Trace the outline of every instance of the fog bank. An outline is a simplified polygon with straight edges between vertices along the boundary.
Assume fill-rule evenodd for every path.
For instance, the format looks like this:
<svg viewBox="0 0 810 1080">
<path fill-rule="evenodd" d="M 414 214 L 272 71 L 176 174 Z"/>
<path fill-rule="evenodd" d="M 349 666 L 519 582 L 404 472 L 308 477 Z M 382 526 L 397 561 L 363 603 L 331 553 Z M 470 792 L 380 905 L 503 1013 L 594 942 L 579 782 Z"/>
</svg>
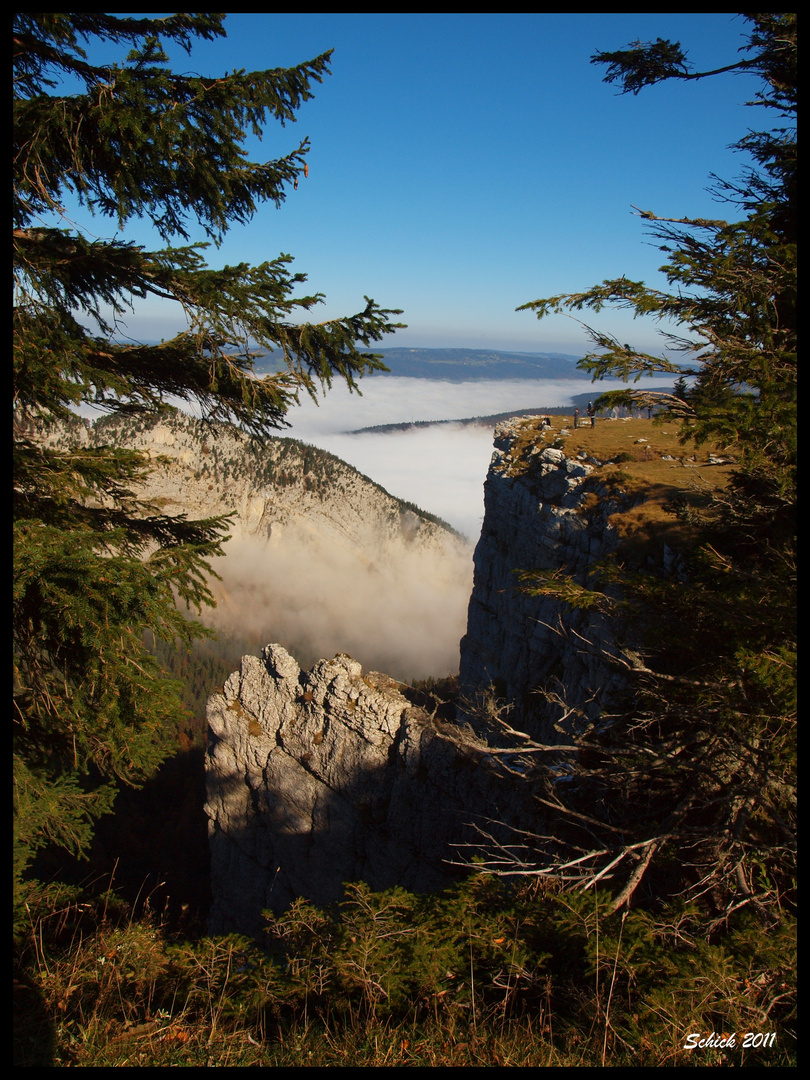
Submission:
<svg viewBox="0 0 810 1080">
<path fill-rule="evenodd" d="M 336 384 L 317 405 L 310 399 L 303 400 L 300 406 L 291 410 L 288 417 L 292 425 L 287 434 L 332 452 L 396 496 L 409 501 L 447 521 L 473 544 L 478 541 L 483 513 L 483 487 L 492 452 L 492 427 L 444 425 L 397 432 L 350 434 L 360 428 L 405 422 L 451 420 L 529 409 L 564 406 L 591 386 L 586 380 L 523 380 L 454 382 L 385 376 L 364 379 L 361 384 L 362 396 L 350 394 L 345 386 Z M 621 387 L 621 383 L 606 380 L 599 384 L 598 392 Z"/>
<path fill-rule="evenodd" d="M 277 543 L 235 538 L 226 546 L 226 557 L 215 566 L 223 581 L 212 583 L 219 605 L 203 618 L 217 630 L 266 643 L 279 642 L 304 666 L 344 651 L 360 662 L 366 670 L 379 670 L 404 681 L 431 676 L 440 677 L 458 672 L 460 639 L 465 632 L 467 607 L 472 585 L 471 550 L 455 543 L 433 550 L 402 542 L 388 548 L 384 558 L 363 557 L 356 551 L 327 543 L 321 538 L 311 537 L 304 544 L 299 537 Z"/>
</svg>

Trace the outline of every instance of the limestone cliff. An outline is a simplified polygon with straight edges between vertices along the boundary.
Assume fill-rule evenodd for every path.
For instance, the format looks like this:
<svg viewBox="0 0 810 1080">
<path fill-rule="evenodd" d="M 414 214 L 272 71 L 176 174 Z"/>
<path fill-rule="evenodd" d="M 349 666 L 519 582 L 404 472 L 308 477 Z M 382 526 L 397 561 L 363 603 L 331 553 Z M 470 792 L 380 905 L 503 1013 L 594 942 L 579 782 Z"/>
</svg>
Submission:
<svg viewBox="0 0 810 1080">
<path fill-rule="evenodd" d="M 521 573 L 564 570 L 584 586 L 598 561 L 615 550 L 619 540 L 610 516 L 632 505 L 633 500 L 607 487 L 585 455 L 573 459 L 545 442 L 532 419 L 511 419 L 496 427 L 494 453 L 485 485 L 485 514 L 480 538 L 474 554 L 474 584 L 468 612 L 467 632 L 461 643 L 460 692 L 471 704 L 490 693 L 510 707 L 510 724 L 523 727 L 547 743 L 593 722 L 623 684 L 607 659 L 614 650 L 613 628 L 596 612 L 577 612 L 546 596 L 532 596 Z"/>
<path fill-rule="evenodd" d="M 454 722 L 440 721 L 413 707 L 398 685 L 386 676 L 365 673 L 348 655 L 321 661 L 306 673 L 281 645 L 270 645 L 261 658 L 244 657 L 241 668 L 209 702 L 208 804 L 214 894 L 213 929 L 258 932 L 261 909 L 286 907 L 297 895 L 322 903 L 339 898 L 343 881 L 363 880 L 378 888 L 396 884 L 419 890 L 438 888 L 458 872 L 458 863 L 487 850 L 481 829 L 508 845 L 515 829 L 539 827 L 530 778 L 538 760 L 521 754 L 526 740 L 467 708 Z M 595 560 L 614 549 L 617 540 L 608 516 L 623 504 L 622 496 L 610 494 L 588 461 L 567 458 L 559 449 L 545 444 L 535 422 L 514 420 L 497 427 L 495 453 L 486 483 L 486 514 L 478 547 L 467 633 L 461 643 L 461 675 L 468 700 L 491 696 L 492 687 L 509 709 L 509 723 L 553 744 L 592 721 L 619 685 L 605 655 L 613 649 L 608 627 L 592 614 L 567 614 L 563 626 L 560 606 L 523 592 L 514 570 L 566 567 L 585 581 Z M 536 688 L 551 690 L 567 705 L 542 700 Z"/>
</svg>

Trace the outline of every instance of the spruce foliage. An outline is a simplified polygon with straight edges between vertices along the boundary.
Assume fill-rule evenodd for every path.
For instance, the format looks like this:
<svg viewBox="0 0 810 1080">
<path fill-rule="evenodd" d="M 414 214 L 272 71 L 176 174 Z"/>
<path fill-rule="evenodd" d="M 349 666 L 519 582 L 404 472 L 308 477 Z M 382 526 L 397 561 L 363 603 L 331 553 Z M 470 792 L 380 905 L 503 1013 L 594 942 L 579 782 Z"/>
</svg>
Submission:
<svg viewBox="0 0 810 1080">
<path fill-rule="evenodd" d="M 696 545 L 667 570 L 615 562 L 587 584 L 625 626 L 626 651 L 618 658 L 632 686 L 626 710 L 581 739 L 584 766 L 578 782 L 545 793 L 545 803 L 567 823 L 566 841 L 553 853 L 548 870 L 563 863 L 584 881 L 613 882 L 617 907 L 629 902 L 644 880 L 648 895 L 682 893 L 703 898 L 716 926 L 738 907 L 752 906 L 768 923 L 790 902 L 795 881 L 796 713 L 795 697 L 796 341 L 796 14 L 746 14 L 751 26 L 742 61 L 717 71 L 691 72 L 679 43 L 657 42 L 593 56 L 593 63 L 608 64 L 607 79 L 631 94 L 664 79 L 697 79 L 739 70 L 758 75 L 762 84 L 750 106 L 767 109 L 779 126 L 747 135 L 737 145 L 754 163 L 736 183 L 715 180 L 716 192 L 745 214 L 735 221 L 659 217 L 650 211 L 640 212 L 666 255 L 665 273 L 673 291 L 659 291 L 625 278 L 523 305 L 538 314 L 602 309 L 608 303 L 681 326 L 678 334 L 664 334 L 671 355 L 684 354 L 684 363 L 641 352 L 596 329 L 588 329 L 597 348 L 579 363 L 595 377 L 634 379 L 656 371 L 677 377 L 676 394 L 661 397 L 636 390 L 621 395 L 639 404 L 662 404 L 659 418 L 681 421 L 684 441 L 708 442 L 734 455 L 737 464 L 729 489 L 700 514 L 675 505 L 672 511 L 690 518 Z"/>
<path fill-rule="evenodd" d="M 14 23 L 14 734 L 16 857 L 19 874 L 48 841 L 81 853 L 90 841 L 93 819 L 110 808 L 117 783 L 138 784 L 165 758 L 167 733 L 176 732 L 183 713 L 178 691 L 144 646 L 144 630 L 187 647 L 202 628 L 184 617 L 176 602 L 199 612 L 211 600 L 206 581 L 227 531 L 227 521 L 172 518 L 137 498 L 138 485 L 149 465 L 145 456 L 114 447 L 57 449 L 47 444 L 49 425 L 83 404 L 126 415 L 156 412 L 169 396 L 195 404 L 205 421 L 229 421 L 258 436 L 284 425 L 284 414 L 302 390 L 315 395 L 337 376 L 354 389 L 361 374 L 384 366 L 368 346 L 396 328 L 391 312 L 367 298 L 359 314 L 322 323 L 307 322 L 307 314 L 323 297 L 300 293 L 306 275 L 293 272 L 286 253 L 257 266 L 208 267 L 204 243 L 181 246 L 198 226 L 216 244 L 231 223 L 247 223 L 261 202 L 280 204 L 306 173 L 307 139 L 276 160 L 250 162 L 243 145 L 249 131 L 259 136 L 270 120 L 288 124 L 329 70 L 329 52 L 295 67 L 211 78 L 172 72 L 162 42 L 174 42 L 189 51 L 194 40 L 224 37 L 223 15 L 181 13 L 164 18 L 125 17 L 99 13 L 16 13 Z M 135 299 L 164 298 L 180 302 L 188 327 L 155 346 L 121 338 L 121 321 Z M 121 239 L 96 239 L 106 218 L 112 232 L 139 218 L 152 224 L 166 246 L 153 252 Z M 287 370 L 264 378 L 253 377 L 254 350 L 282 349 Z M 120 63 L 96 66 L 81 46 L 91 40 L 131 49 Z M 68 201 L 95 215 L 92 233 L 75 228 L 66 211 Z"/>
</svg>

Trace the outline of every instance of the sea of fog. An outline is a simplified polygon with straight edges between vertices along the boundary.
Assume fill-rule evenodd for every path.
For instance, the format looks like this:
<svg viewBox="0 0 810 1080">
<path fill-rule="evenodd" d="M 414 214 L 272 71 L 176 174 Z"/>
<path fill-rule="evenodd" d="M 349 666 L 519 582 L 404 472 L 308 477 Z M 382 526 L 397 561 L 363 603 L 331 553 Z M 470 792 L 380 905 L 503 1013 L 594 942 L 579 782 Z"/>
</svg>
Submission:
<svg viewBox="0 0 810 1080">
<path fill-rule="evenodd" d="M 441 517 L 475 544 L 479 535 L 483 513 L 483 486 L 492 452 L 492 428 L 457 425 L 415 428 L 406 431 L 350 433 L 360 428 L 406 422 L 455 420 L 521 410 L 569 405 L 573 396 L 587 392 L 592 384 L 583 380 L 528 380 L 452 382 L 378 375 L 361 382 L 361 396 L 336 383 L 317 404 L 307 397 L 287 415 L 292 427 L 280 432 L 334 453 L 393 494 Z M 623 384 L 603 381 L 593 395 Z"/>
</svg>

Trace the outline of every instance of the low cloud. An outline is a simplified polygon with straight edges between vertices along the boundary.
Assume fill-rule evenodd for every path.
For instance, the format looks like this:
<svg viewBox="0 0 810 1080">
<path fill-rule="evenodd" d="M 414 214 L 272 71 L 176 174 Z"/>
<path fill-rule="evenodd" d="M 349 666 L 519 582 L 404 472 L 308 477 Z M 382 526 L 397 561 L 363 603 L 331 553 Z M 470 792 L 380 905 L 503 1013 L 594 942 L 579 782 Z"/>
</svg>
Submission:
<svg viewBox="0 0 810 1080">
<path fill-rule="evenodd" d="M 440 517 L 472 542 L 478 539 L 483 513 L 483 487 L 492 453 L 492 430 L 480 427 L 453 425 L 443 425 L 382 434 L 371 433 L 356 435 L 342 434 L 322 436 L 317 444 L 346 461 L 396 496 Z"/>
<path fill-rule="evenodd" d="M 330 544 L 319 537 L 288 537 L 274 543 L 235 538 L 227 545 L 225 558 L 215 567 L 224 580 L 213 584 L 219 606 L 205 619 L 217 630 L 261 645 L 278 641 L 306 668 L 319 659 L 344 651 L 360 662 L 366 670 L 379 670 L 401 680 L 453 674 L 458 671 L 460 638 L 465 634 L 467 608 L 472 582 L 471 550 L 451 542 L 434 550 L 402 541 L 388 547 L 383 557 L 374 558 Z"/>
<path fill-rule="evenodd" d="M 302 398 L 300 405 L 289 412 L 288 419 L 293 426 L 289 434 L 305 440 L 316 434 L 333 434 L 375 425 L 406 422 L 463 419 L 515 410 L 561 406 L 570 403 L 572 395 L 585 392 L 590 384 L 584 379 L 562 380 L 553 379 L 531 380 L 489 380 L 457 382 L 385 375 L 365 378 L 361 383 L 361 394 L 351 394 L 343 384 L 335 383 L 317 405 L 309 398 Z M 606 381 L 599 390 L 613 388 Z"/>
</svg>

